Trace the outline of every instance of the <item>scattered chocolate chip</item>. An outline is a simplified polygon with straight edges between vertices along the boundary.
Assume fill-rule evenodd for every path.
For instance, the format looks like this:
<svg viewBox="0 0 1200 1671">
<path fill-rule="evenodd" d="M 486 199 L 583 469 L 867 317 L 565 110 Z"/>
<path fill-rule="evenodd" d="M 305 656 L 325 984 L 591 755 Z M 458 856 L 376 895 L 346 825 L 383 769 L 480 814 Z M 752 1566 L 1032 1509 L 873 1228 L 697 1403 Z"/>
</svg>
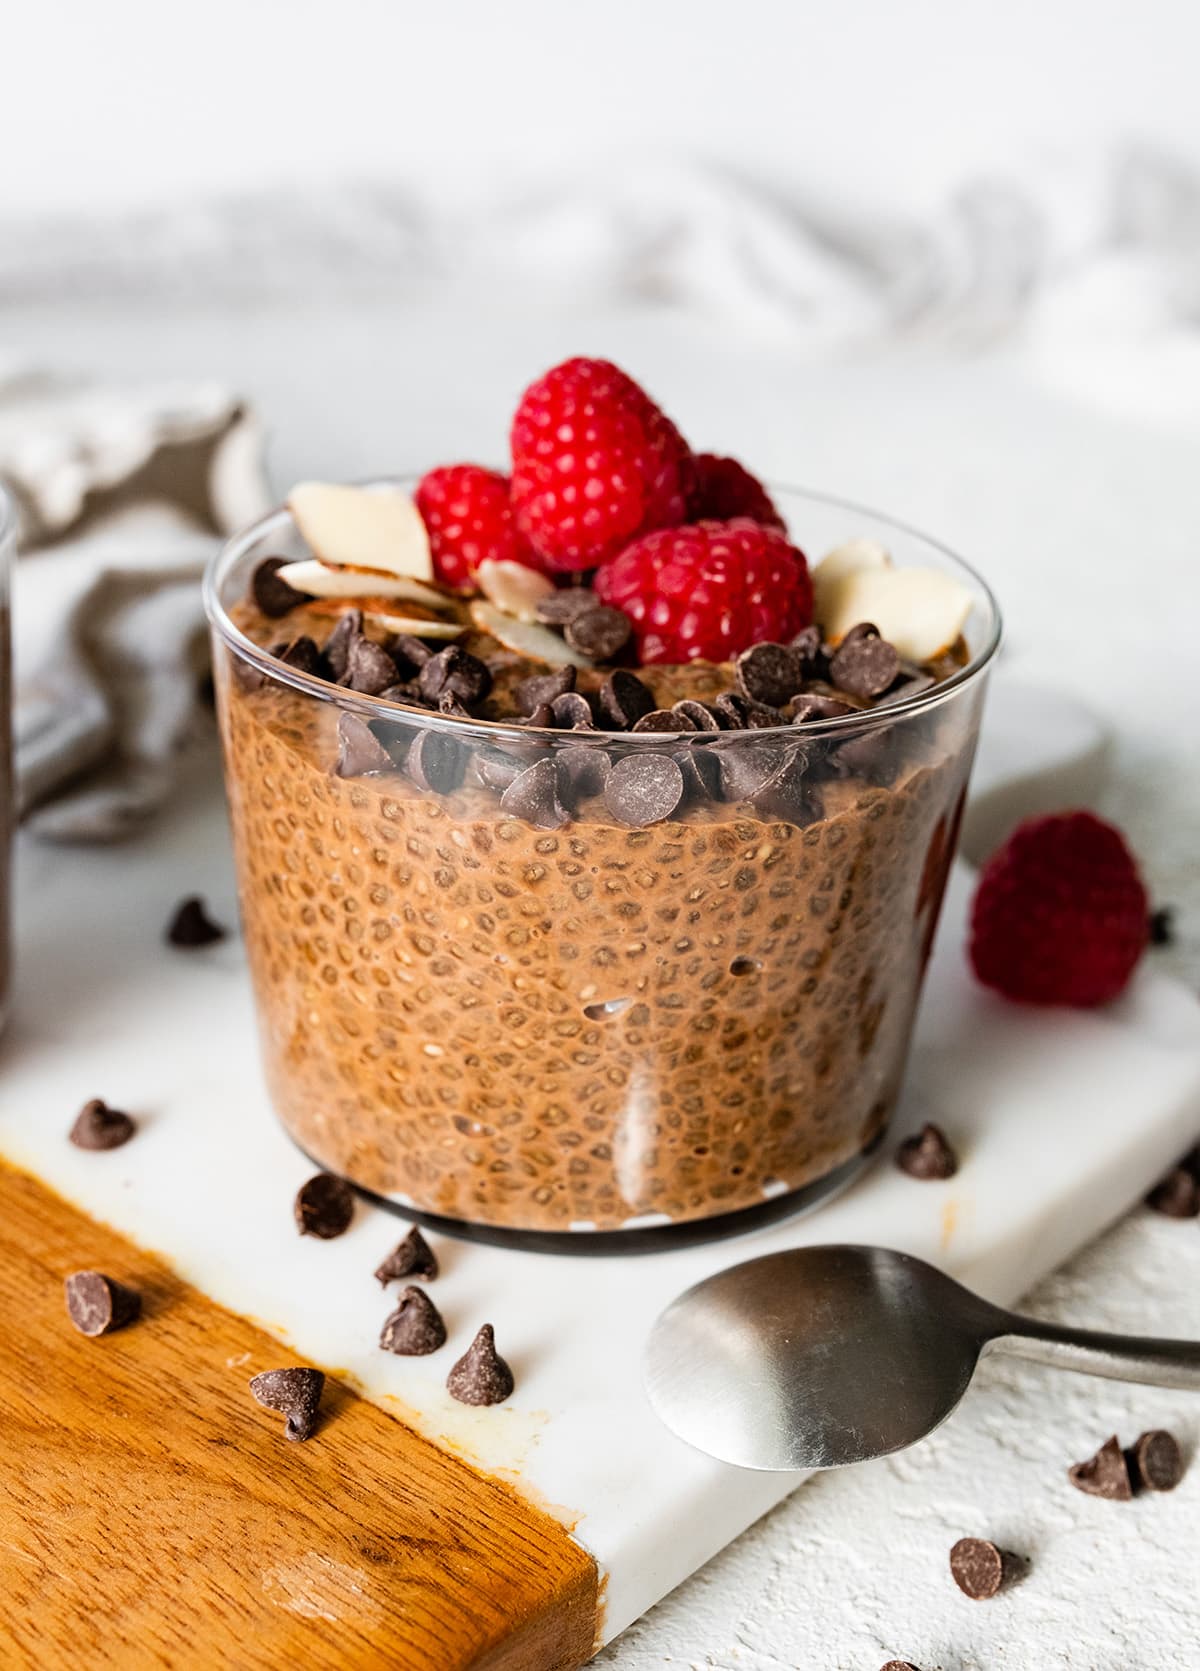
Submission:
<svg viewBox="0 0 1200 1671">
<path fill-rule="evenodd" d="M 535 608 L 538 620 L 549 625 L 565 625 L 580 615 L 595 610 L 598 606 L 595 594 L 588 588 L 580 586 L 568 586 L 540 598 Z"/>
<path fill-rule="evenodd" d="M 381 1348 L 398 1355 L 411 1356 L 427 1355 L 439 1349 L 446 1342 L 447 1332 L 441 1314 L 427 1294 L 419 1288 L 410 1285 L 404 1289 L 397 1306 L 383 1324 L 380 1339 Z"/>
<path fill-rule="evenodd" d="M 552 705 L 556 698 L 576 689 L 576 670 L 573 665 L 567 664 L 548 674 L 532 676 L 518 683 L 513 693 L 518 708 L 524 715 L 531 716 L 543 705 Z"/>
<path fill-rule="evenodd" d="M 1115 1434 L 1108 1439 L 1089 1460 L 1072 1465 L 1068 1470 L 1068 1479 L 1081 1492 L 1108 1500 L 1129 1501 L 1133 1494 L 1128 1464 Z"/>
<path fill-rule="evenodd" d="M 736 683 L 741 694 L 750 701 L 779 709 L 800 689 L 804 676 L 804 659 L 791 648 L 782 644 L 765 641 L 746 649 L 736 657 L 734 666 Z"/>
<path fill-rule="evenodd" d="M 503 792 L 500 799 L 500 806 L 503 811 L 543 829 L 558 829 L 570 821 L 570 814 L 559 798 L 558 771 L 554 758 L 546 757 L 523 770 Z"/>
<path fill-rule="evenodd" d="M 820 816 L 822 806 L 818 787 L 810 770 L 807 756 L 802 748 L 797 747 L 787 754 L 771 775 L 751 797 L 755 808 L 766 816 L 804 825 Z"/>
<path fill-rule="evenodd" d="M 445 716 L 470 721 L 473 717 L 454 692 L 444 688 L 437 700 L 437 711 Z"/>
<path fill-rule="evenodd" d="M 641 718 L 655 709 L 656 704 L 652 692 L 636 675 L 622 669 L 615 671 L 606 678 L 599 693 L 599 704 L 603 714 L 615 729 L 628 730 Z"/>
<path fill-rule="evenodd" d="M 66 1305 L 71 1322 L 80 1333 L 93 1338 L 110 1333 L 135 1320 L 140 1314 L 141 1298 L 138 1292 L 97 1271 L 79 1271 L 67 1277 L 64 1286 Z"/>
<path fill-rule="evenodd" d="M 282 663 L 306 674 L 316 677 L 322 677 L 325 669 L 320 650 L 312 639 L 306 635 L 300 635 L 275 653 L 277 659 Z"/>
<path fill-rule="evenodd" d="M 1172 1434 L 1165 1430 L 1150 1430 L 1142 1433 L 1125 1455 L 1135 1489 L 1157 1492 L 1171 1491 L 1179 1484 L 1184 1472 L 1183 1457 L 1178 1443 Z"/>
<path fill-rule="evenodd" d="M 340 682 L 346 674 L 351 644 L 362 635 L 363 615 L 359 608 L 350 608 L 343 613 L 327 639 L 324 648 L 324 657 L 334 680 Z"/>
<path fill-rule="evenodd" d="M 466 752 L 458 740 L 442 731 L 424 729 L 412 741 L 405 762 L 405 769 L 410 779 L 421 789 L 444 794 L 452 792 L 461 783 L 465 770 Z"/>
<path fill-rule="evenodd" d="M 893 646 L 881 638 L 864 635 L 856 638 L 848 634 L 830 662 L 830 676 L 835 687 L 861 697 L 874 698 L 881 696 L 894 683 L 899 671 L 899 655 Z"/>
<path fill-rule="evenodd" d="M 351 640 L 347 651 L 346 668 L 338 683 L 361 694 L 376 695 L 395 684 L 397 679 L 397 666 L 391 655 L 380 645 L 360 633 Z"/>
<path fill-rule="evenodd" d="M 433 1280 L 438 1274 L 439 1267 L 436 1256 L 426 1241 L 418 1227 L 414 1226 L 379 1266 L 374 1273 L 381 1285 L 385 1286 L 392 1281 L 414 1276 Z"/>
<path fill-rule="evenodd" d="M 200 948 L 224 939 L 227 931 L 209 917 L 203 899 L 199 896 L 188 896 L 179 903 L 166 930 L 166 939 L 170 945 L 183 949 Z"/>
<path fill-rule="evenodd" d="M 992 1542 L 980 1538 L 966 1537 L 958 1540 L 950 1551 L 949 1562 L 952 1578 L 960 1590 L 971 1599 L 990 1599 L 999 1593 L 1006 1578 L 1004 1553 Z"/>
<path fill-rule="evenodd" d="M 473 770 L 482 786 L 501 795 L 512 783 L 523 769 L 522 762 L 512 756 L 500 754 L 476 754 L 473 759 Z"/>
<path fill-rule="evenodd" d="M 1177 1166 L 1147 1196 L 1146 1203 L 1153 1210 L 1165 1216 L 1176 1219 L 1188 1219 L 1200 1216 L 1200 1185 L 1186 1166 Z"/>
<path fill-rule="evenodd" d="M 602 791 L 612 767 L 610 757 L 601 749 L 591 746 L 582 745 L 560 749 L 555 757 L 559 770 L 559 791 L 574 804 Z"/>
<path fill-rule="evenodd" d="M 954 1176 L 958 1169 L 958 1159 L 945 1134 L 939 1126 L 933 1123 L 926 1123 L 919 1133 L 904 1140 L 898 1147 L 895 1158 L 897 1166 L 908 1175 L 921 1180 L 944 1180 Z"/>
<path fill-rule="evenodd" d="M 669 817 L 678 807 L 684 792 L 683 774 L 677 762 L 668 754 L 648 753 L 626 755 L 613 766 L 604 788 L 604 798 L 609 811 L 621 822 L 632 827 L 644 827 Z"/>
<path fill-rule="evenodd" d="M 309 1179 L 298 1191 L 294 1203 L 294 1216 L 301 1235 L 313 1235 L 320 1239 L 335 1239 L 347 1230 L 354 1216 L 355 1198 L 350 1187 L 342 1178 L 322 1171 Z"/>
<path fill-rule="evenodd" d="M 1172 945 L 1175 939 L 1175 908 L 1170 906 L 1156 908 L 1150 915 L 1148 921 L 1148 936 L 1151 946 L 1162 947 Z"/>
<path fill-rule="evenodd" d="M 75 1146 L 88 1151 L 106 1151 L 121 1147 L 136 1134 L 136 1123 L 127 1113 L 110 1108 L 102 1099 L 96 1098 L 85 1103 L 70 1130 L 69 1141 Z"/>
<path fill-rule="evenodd" d="M 794 697 L 790 706 L 790 716 L 794 724 L 825 720 L 844 716 L 858 711 L 854 706 L 835 697 L 830 697 L 815 693 L 801 693 Z"/>
<path fill-rule="evenodd" d="M 390 771 L 393 766 L 391 757 L 375 735 L 369 724 L 356 715 L 343 712 L 338 720 L 338 755 L 335 767 L 335 775 L 345 778 L 368 776 Z"/>
<path fill-rule="evenodd" d="M 644 715 L 630 728 L 632 733 L 644 733 L 649 732 L 681 734 L 695 730 L 691 720 L 674 708 L 669 709 L 655 709 Z"/>
<path fill-rule="evenodd" d="M 721 729 L 718 719 L 712 710 L 703 703 L 690 699 L 683 699 L 673 704 L 673 712 L 691 721 L 691 728 L 698 731 L 716 731 Z"/>
<path fill-rule="evenodd" d="M 483 700 L 490 691 L 492 682 L 491 672 L 485 663 L 453 643 L 431 656 L 420 669 L 418 683 L 421 693 L 431 700 L 436 699 L 448 689 L 469 707 Z"/>
<path fill-rule="evenodd" d="M 262 614 L 271 618 L 279 618 L 310 600 L 309 595 L 301 592 L 279 578 L 278 571 L 290 563 L 291 559 L 280 557 L 272 557 L 264 560 L 255 569 L 251 583 L 251 590 L 255 604 Z"/>
<path fill-rule="evenodd" d="M 479 1406 L 501 1403 L 511 1396 L 514 1386 L 513 1375 L 507 1363 L 496 1353 L 493 1326 L 485 1323 L 479 1330 L 467 1352 L 454 1364 L 447 1378 L 447 1387 L 452 1396 L 465 1404 Z"/>
<path fill-rule="evenodd" d="M 407 671 L 418 672 L 432 657 L 434 653 L 430 647 L 417 637 L 409 634 L 399 634 L 389 643 L 389 650 L 398 665 Z"/>
<path fill-rule="evenodd" d="M 591 707 L 585 696 L 575 691 L 562 693 L 554 699 L 551 705 L 554 723 L 558 728 L 595 730 L 595 725 Z"/>
<path fill-rule="evenodd" d="M 717 755 L 722 799 L 732 803 L 752 800 L 780 767 L 781 761 L 780 751 L 768 743 L 755 743 L 747 739 L 716 745 L 713 752 Z"/>
<path fill-rule="evenodd" d="M 316 1429 L 319 1406 L 326 1378 L 320 1370 L 304 1367 L 289 1367 L 262 1372 L 251 1379 L 249 1386 L 253 1397 L 262 1407 L 285 1415 L 285 1436 L 291 1441 L 304 1441 L 310 1438 Z"/>
<path fill-rule="evenodd" d="M 619 609 L 606 606 L 599 606 L 576 615 L 565 624 L 564 638 L 570 647 L 594 662 L 612 661 L 627 646 L 632 634 L 632 623 L 627 615 Z"/>
</svg>

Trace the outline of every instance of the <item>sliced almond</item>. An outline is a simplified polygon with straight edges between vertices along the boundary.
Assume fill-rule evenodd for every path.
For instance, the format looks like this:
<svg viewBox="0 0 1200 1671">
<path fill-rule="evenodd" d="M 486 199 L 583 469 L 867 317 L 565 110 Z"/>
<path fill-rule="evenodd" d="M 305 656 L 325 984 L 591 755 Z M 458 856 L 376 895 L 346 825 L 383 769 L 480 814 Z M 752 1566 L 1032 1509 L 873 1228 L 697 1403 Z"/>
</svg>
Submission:
<svg viewBox="0 0 1200 1671">
<path fill-rule="evenodd" d="M 567 645 L 562 637 L 541 624 L 518 620 L 486 600 L 477 600 L 470 605 L 471 619 L 478 630 L 492 635 L 507 648 L 527 657 L 556 665 L 570 664 L 582 668 L 590 668 L 595 664 Z"/>
<path fill-rule="evenodd" d="M 288 564 L 277 571 L 277 575 L 299 591 L 311 596 L 325 598 L 395 598 L 423 604 L 435 609 L 446 609 L 449 599 L 435 588 L 414 579 L 342 568 L 332 568 L 319 560 L 311 559 Z"/>
<path fill-rule="evenodd" d="M 365 569 L 426 581 L 433 580 L 433 570 L 428 534 L 421 515 L 410 495 L 396 488 L 370 489 L 339 484 L 304 482 L 293 488 L 287 501 L 299 530 L 317 557 L 332 566 Z"/>
<path fill-rule="evenodd" d="M 507 614 L 523 622 L 537 621 L 537 603 L 556 590 L 553 582 L 535 570 L 514 561 L 488 559 L 479 564 L 476 575 L 480 589 L 487 599 Z"/>
<path fill-rule="evenodd" d="M 941 571 L 923 568 L 864 568 L 850 574 L 837 586 L 834 612 L 820 617 L 827 639 L 837 644 L 851 627 L 861 622 L 872 622 L 904 658 L 917 662 L 927 662 L 950 648 L 959 637 L 971 608 L 971 594 L 960 581 Z"/>
<path fill-rule="evenodd" d="M 891 557 L 883 544 L 868 538 L 854 538 L 833 549 L 823 557 L 813 570 L 814 602 L 816 619 L 824 626 L 830 617 L 839 614 L 839 598 L 850 577 L 864 570 L 891 568 Z"/>
<path fill-rule="evenodd" d="M 465 629 L 461 624 L 451 621 L 393 615 L 385 613 L 364 611 L 364 619 L 392 633 L 409 635 L 423 639 L 454 639 L 462 635 Z"/>
</svg>

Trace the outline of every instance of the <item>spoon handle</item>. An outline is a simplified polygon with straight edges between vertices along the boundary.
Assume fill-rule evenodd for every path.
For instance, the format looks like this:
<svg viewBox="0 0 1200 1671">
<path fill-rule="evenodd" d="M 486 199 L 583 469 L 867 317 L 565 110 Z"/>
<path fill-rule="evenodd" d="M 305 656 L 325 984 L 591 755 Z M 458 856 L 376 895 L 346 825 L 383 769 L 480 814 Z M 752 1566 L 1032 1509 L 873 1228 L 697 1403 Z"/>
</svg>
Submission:
<svg viewBox="0 0 1200 1671">
<path fill-rule="evenodd" d="M 984 1347 L 984 1351 L 996 1350 L 1039 1363 L 1107 1378 L 1177 1389 L 1200 1391 L 1200 1341 L 1132 1336 L 1073 1328 L 1005 1313 L 1002 1325 Z"/>
</svg>

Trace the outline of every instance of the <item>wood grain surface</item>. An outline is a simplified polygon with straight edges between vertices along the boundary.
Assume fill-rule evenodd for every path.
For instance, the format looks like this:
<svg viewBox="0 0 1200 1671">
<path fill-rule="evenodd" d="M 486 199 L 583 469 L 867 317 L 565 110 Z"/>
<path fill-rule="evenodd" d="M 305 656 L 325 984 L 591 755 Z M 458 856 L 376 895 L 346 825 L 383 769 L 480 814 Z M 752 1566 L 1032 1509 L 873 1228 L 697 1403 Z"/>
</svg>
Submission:
<svg viewBox="0 0 1200 1671">
<path fill-rule="evenodd" d="M 598 1616 L 598 1570 L 559 1523 L 334 1381 L 327 1382 L 321 1428 L 306 1444 L 285 1441 L 282 1418 L 256 1406 L 246 1387 L 253 1373 L 299 1360 L 249 1322 L 218 1307 L 151 1256 L 66 1204 L 36 1181 L 0 1164 L 0 1658 L 5 1670 L 98 1667 L 306 1668 L 392 1667 L 396 1671 L 554 1671 L 581 1665 L 594 1651 Z M 84 1267 L 100 1270 L 142 1291 L 145 1309 L 139 1323 L 98 1340 L 79 1336 L 65 1316 L 64 1276 Z"/>
</svg>

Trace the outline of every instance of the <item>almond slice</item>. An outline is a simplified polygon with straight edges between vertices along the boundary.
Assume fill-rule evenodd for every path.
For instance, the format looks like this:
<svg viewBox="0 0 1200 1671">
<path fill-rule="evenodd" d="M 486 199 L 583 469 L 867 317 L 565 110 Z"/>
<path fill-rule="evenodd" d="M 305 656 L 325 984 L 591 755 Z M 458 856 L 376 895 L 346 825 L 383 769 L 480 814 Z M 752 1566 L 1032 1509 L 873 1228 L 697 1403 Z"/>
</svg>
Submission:
<svg viewBox="0 0 1200 1671">
<path fill-rule="evenodd" d="M 460 637 L 465 629 L 461 624 L 450 621 L 400 616 L 371 611 L 364 613 L 364 619 L 392 633 L 409 635 L 423 639 L 454 639 Z"/>
<path fill-rule="evenodd" d="M 916 662 L 927 662 L 950 648 L 959 636 L 972 606 L 972 595 L 960 581 L 942 571 L 923 568 L 863 568 L 845 577 L 837 589 L 835 612 L 822 616 L 822 625 L 829 642 L 837 643 L 854 624 L 871 621 L 904 658 Z"/>
<path fill-rule="evenodd" d="M 893 563 L 883 544 L 868 538 L 854 538 L 843 543 L 826 554 L 813 569 L 814 602 L 815 616 L 828 633 L 828 620 L 839 614 L 839 598 L 850 577 L 864 570 L 889 569 Z"/>
<path fill-rule="evenodd" d="M 343 568 L 335 569 L 316 559 L 310 559 L 287 564 L 276 572 L 296 589 L 311 596 L 325 598 L 395 598 L 423 604 L 444 611 L 449 601 L 443 593 L 417 580 Z"/>
<path fill-rule="evenodd" d="M 418 580 L 432 581 L 433 570 L 428 533 L 415 503 L 407 493 L 395 488 L 372 489 L 319 482 L 302 482 L 292 489 L 287 501 L 298 528 L 316 556 L 332 566 L 368 569 Z"/>
<path fill-rule="evenodd" d="M 537 618 L 537 603 L 556 590 L 554 583 L 541 573 L 515 561 L 486 559 L 478 565 L 476 576 L 480 588 L 486 598 L 507 614 L 523 622 L 534 622 Z"/>
<path fill-rule="evenodd" d="M 567 645 L 562 637 L 539 623 L 517 620 L 488 601 L 478 600 L 470 605 L 471 618 L 477 630 L 491 635 L 507 648 L 527 657 L 556 665 L 570 664 L 580 668 L 592 668 L 594 663 Z"/>
</svg>

